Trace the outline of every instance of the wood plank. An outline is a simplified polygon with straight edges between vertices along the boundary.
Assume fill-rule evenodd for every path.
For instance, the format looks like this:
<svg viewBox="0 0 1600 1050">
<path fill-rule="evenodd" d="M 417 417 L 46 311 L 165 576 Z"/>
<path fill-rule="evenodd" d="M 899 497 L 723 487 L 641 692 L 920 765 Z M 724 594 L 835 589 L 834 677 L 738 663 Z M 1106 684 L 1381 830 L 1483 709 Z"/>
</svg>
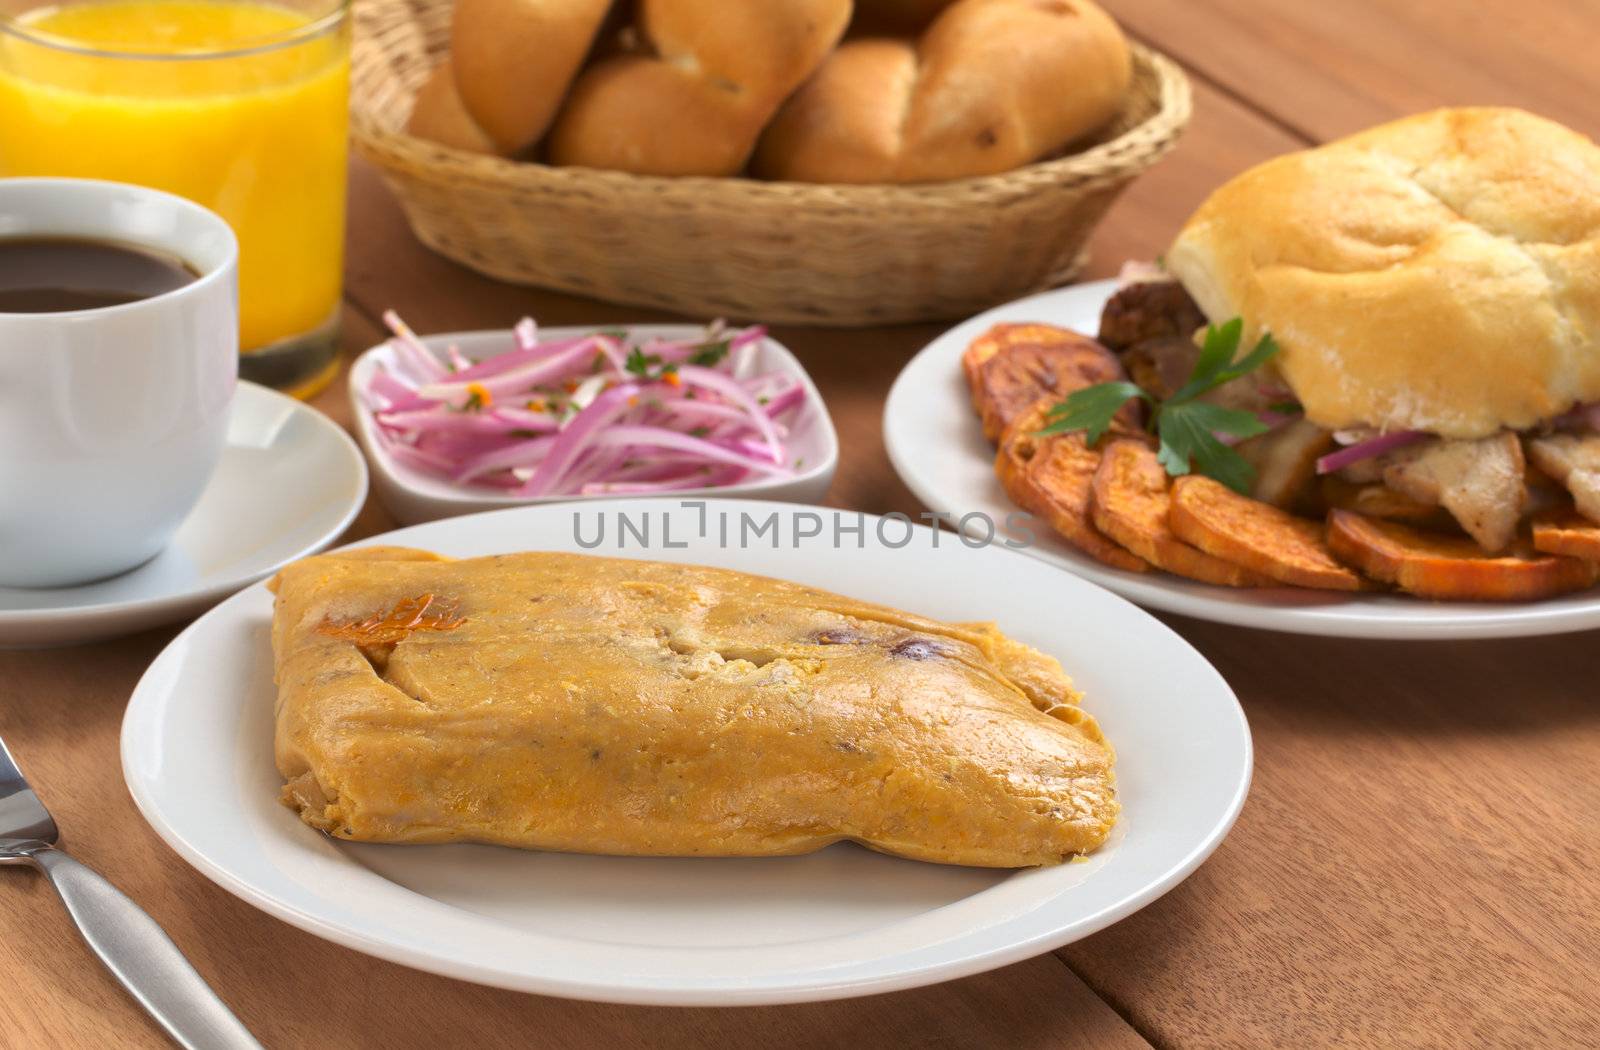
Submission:
<svg viewBox="0 0 1600 1050">
<path fill-rule="evenodd" d="M 1326 141 L 1399 116 L 1447 105 L 1513 105 L 1523 107 L 1593 135 L 1600 133 L 1600 115 L 1592 101 L 1600 91 L 1600 62 L 1594 57 L 1600 37 L 1600 11 L 1591 0 L 1523 0 L 1513 6 L 1452 0 L 1341 0 L 1337 3 L 1269 3 L 1262 0 L 1216 0 L 1203 4 L 1156 0 L 1103 0 L 1103 5 L 1133 33 L 1312 139 Z"/>
<path fill-rule="evenodd" d="M 1233 1042 L 1285 1046 L 1592 1045 L 1600 1007 L 1600 882 L 1592 876 L 1600 862 L 1600 782 L 1588 774 L 1600 749 L 1600 708 L 1594 704 L 1595 634 L 1530 640 L 1405 644 L 1268 635 L 1173 617 L 1168 620 L 1212 660 L 1241 696 L 1255 735 L 1257 765 L 1252 794 L 1237 827 L 1215 856 L 1177 891 L 1139 914 L 1061 953 L 1158 1045 L 1197 1046 Z"/>
</svg>

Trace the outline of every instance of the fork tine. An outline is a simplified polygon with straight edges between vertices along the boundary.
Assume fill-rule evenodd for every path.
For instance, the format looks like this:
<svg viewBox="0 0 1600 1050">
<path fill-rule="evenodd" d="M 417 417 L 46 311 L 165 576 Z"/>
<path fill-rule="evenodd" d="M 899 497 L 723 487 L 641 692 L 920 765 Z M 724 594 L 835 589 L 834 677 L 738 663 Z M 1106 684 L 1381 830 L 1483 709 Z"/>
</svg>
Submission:
<svg viewBox="0 0 1600 1050">
<path fill-rule="evenodd" d="M 54 843 L 58 836 L 58 830 L 47 810 L 22 775 L 4 741 L 0 738 L 0 857 L 14 853 L 19 845 L 30 843 Z"/>
</svg>

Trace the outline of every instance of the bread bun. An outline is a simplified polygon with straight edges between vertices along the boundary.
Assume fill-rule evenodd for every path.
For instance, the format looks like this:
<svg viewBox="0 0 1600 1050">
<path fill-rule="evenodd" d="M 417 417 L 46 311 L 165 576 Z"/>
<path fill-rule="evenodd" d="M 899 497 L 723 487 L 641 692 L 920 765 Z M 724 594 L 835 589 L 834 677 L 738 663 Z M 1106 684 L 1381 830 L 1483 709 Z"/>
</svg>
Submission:
<svg viewBox="0 0 1600 1050">
<path fill-rule="evenodd" d="M 1359 426 L 1422 430 L 1453 438 L 1485 437 L 1501 428 L 1525 429 L 1600 396 L 1600 150 L 1587 137 L 1514 108 L 1443 109 L 1394 122 L 1316 149 L 1279 157 L 1247 171 L 1217 190 L 1189 220 L 1166 255 L 1166 264 L 1214 322 L 1242 315 L 1248 341 L 1269 330 L 1283 347 L 1277 364 L 1313 422 L 1331 429 Z"/>
<path fill-rule="evenodd" d="M 528 148 L 546 132 L 613 3 L 609 0 L 456 0 L 451 27 L 451 59 L 435 71 L 420 93 L 407 129 L 413 134 L 459 148 L 510 155 Z"/>
<path fill-rule="evenodd" d="M 919 39 L 865 38 L 847 41 L 784 106 L 762 137 L 754 167 L 760 175 L 785 180 L 832 183 L 913 183 L 986 175 L 1014 169 L 1055 151 L 1107 122 L 1120 109 L 1132 74 L 1128 44 L 1114 21 L 1088 0 L 958 0 L 940 13 Z"/>
<path fill-rule="evenodd" d="M 849 0 L 764 0 L 760 3 L 717 3 L 712 0 L 640 0 L 636 29 L 649 54 L 619 56 L 598 62 L 579 77 L 548 138 L 549 158 L 555 163 L 657 175 L 733 175 L 743 169 L 761 130 L 781 102 L 811 74 L 840 38 L 852 12 Z"/>
<path fill-rule="evenodd" d="M 457 149 L 483 153 L 498 153 L 497 146 L 467 112 L 457 91 L 453 63 L 448 59 L 436 68 L 418 92 L 406 128 L 409 134 Z"/>
</svg>

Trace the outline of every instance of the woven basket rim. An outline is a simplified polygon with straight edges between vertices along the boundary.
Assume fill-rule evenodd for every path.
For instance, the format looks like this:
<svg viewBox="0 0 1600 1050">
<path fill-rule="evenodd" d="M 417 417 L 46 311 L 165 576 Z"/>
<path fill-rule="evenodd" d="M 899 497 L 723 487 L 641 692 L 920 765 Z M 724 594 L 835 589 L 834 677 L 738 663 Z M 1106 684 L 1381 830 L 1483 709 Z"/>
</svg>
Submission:
<svg viewBox="0 0 1600 1050">
<path fill-rule="evenodd" d="M 356 148 L 379 164 L 398 153 L 437 176 L 451 175 L 480 184 L 552 186 L 561 183 L 660 195 L 709 191 L 791 199 L 798 194 L 832 198 L 849 205 L 892 207 L 894 203 L 1011 194 L 1066 182 L 1096 182 L 1120 179 L 1128 167 L 1145 167 L 1152 146 L 1158 155 L 1171 146 L 1188 122 L 1192 108 L 1191 84 L 1178 64 L 1159 52 L 1130 40 L 1130 49 L 1135 65 L 1152 69 L 1158 84 L 1156 108 L 1147 117 L 1108 140 L 1080 152 L 1041 161 L 999 174 L 924 184 L 862 184 L 810 183 L 761 179 L 745 176 L 654 176 L 574 166 L 560 167 L 536 161 L 518 160 L 460 150 L 382 127 L 359 98 L 352 100 L 351 125 Z"/>
</svg>

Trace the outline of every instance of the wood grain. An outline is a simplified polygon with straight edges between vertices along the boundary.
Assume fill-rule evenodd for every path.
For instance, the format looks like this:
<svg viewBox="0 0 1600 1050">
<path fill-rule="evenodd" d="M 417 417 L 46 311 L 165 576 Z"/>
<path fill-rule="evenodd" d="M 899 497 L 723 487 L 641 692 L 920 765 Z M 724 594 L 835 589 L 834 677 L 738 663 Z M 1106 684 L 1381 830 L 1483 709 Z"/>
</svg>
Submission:
<svg viewBox="0 0 1600 1050">
<path fill-rule="evenodd" d="M 1599 633 L 1538 640 L 1420 645 L 1308 639 L 1166 618 L 1220 668 L 1238 692 L 1255 729 L 1258 773 L 1236 831 L 1198 873 L 1153 906 L 1085 941 L 1015 967 L 934 988 L 844 1003 L 748 1010 L 658 1010 L 575 1003 L 485 989 L 410 971 L 323 942 L 254 911 L 193 873 L 143 825 L 120 782 L 116 735 L 126 694 L 173 629 L 74 650 L 0 654 L 0 727 L 65 828 L 68 846 L 144 903 L 268 1045 L 391 1048 L 441 1046 L 1144 1046 L 1594 1046 L 1600 1006 L 1600 797 Z M 1519 104 L 1594 132 L 1599 81 L 1593 0 L 1526 0 L 1511 12 L 1481 0 L 1283 4 L 1260 0 L 1103 0 L 1135 33 L 1196 71 L 1196 119 L 1181 148 L 1123 195 L 1094 239 L 1089 276 L 1112 274 L 1124 259 L 1158 255 L 1188 212 L 1217 184 L 1255 161 L 1407 112 L 1466 101 Z M 492 283 L 419 248 L 375 172 L 357 162 L 352 172 L 346 344 L 352 352 L 378 339 L 377 314 L 394 305 L 421 331 L 500 327 L 527 313 L 550 325 L 661 320 L 654 314 Z M 0 870 L 0 1047 L 161 1047 L 162 1038 L 83 947 L 46 885 L 31 872 Z M 845 451 L 830 503 L 877 512 L 921 510 L 887 465 L 881 438 L 881 401 L 898 371 L 938 327 L 778 331 L 814 374 L 833 412 Z M 349 536 L 382 532 L 392 519 L 370 502 Z M 314 404 L 347 423 L 342 384 Z"/>
<path fill-rule="evenodd" d="M 1521 0 L 1514 4 L 1469 0 L 1341 0 L 1337 3 L 1274 3 L 1267 0 L 1211 0 L 1205 4 L 1160 0 L 1104 0 L 1103 5 L 1134 34 L 1148 39 L 1198 73 L 1308 138 L 1322 142 L 1398 116 L 1447 105 L 1511 105 L 1523 107 L 1593 135 L 1600 127 L 1600 115 L 1592 101 L 1600 90 L 1600 63 L 1595 57 L 1600 11 L 1591 0 Z"/>
</svg>

